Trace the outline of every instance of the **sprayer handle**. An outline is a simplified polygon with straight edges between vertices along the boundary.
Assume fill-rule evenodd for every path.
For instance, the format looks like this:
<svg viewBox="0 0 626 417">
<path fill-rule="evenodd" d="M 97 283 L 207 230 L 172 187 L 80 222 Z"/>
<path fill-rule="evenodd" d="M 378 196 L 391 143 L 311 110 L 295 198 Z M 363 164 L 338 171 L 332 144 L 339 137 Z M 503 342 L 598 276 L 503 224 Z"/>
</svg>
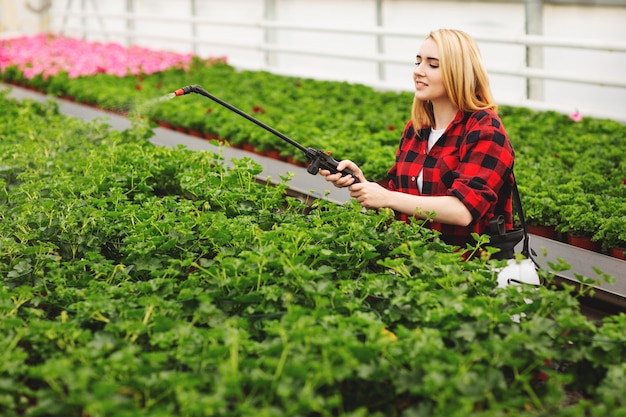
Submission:
<svg viewBox="0 0 626 417">
<path fill-rule="evenodd" d="M 311 148 L 307 148 L 306 156 L 312 160 L 306 171 L 315 176 L 321 168 L 329 171 L 334 174 L 339 172 L 344 176 L 351 175 L 357 184 L 359 180 L 352 170 L 346 168 L 341 171 L 337 170 L 337 168 L 339 161 L 333 158 L 327 153 L 323 151 Z"/>
</svg>

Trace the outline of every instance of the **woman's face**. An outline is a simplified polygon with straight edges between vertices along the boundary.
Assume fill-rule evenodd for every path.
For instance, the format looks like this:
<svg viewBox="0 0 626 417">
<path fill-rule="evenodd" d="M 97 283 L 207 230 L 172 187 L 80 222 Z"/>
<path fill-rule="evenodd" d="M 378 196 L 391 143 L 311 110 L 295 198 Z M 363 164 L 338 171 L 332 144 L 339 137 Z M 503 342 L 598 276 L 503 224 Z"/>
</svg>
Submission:
<svg viewBox="0 0 626 417">
<path fill-rule="evenodd" d="M 435 102 L 444 99 L 449 100 L 443 84 L 442 73 L 439 64 L 439 57 L 437 45 L 431 38 L 427 38 L 423 43 L 416 57 L 416 65 L 414 69 L 413 75 L 415 86 L 415 97 L 422 101 L 428 101 Z"/>
</svg>

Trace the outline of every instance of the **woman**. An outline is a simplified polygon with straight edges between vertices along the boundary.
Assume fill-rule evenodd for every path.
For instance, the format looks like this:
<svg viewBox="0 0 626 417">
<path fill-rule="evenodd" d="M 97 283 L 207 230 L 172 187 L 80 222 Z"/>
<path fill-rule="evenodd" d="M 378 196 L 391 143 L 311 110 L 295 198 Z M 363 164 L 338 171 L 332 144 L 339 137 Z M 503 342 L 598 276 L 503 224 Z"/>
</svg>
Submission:
<svg viewBox="0 0 626 417">
<path fill-rule="evenodd" d="M 326 170 L 320 170 L 321 175 L 338 187 L 349 187 L 350 195 L 364 207 L 370 209 L 389 208 L 394 210 L 397 218 L 406 221 L 412 216 L 423 218 L 433 214 L 431 227 L 441 232 L 443 241 L 465 248 L 467 243 L 474 244 L 471 233 L 485 234 L 490 232 L 489 221 L 498 215 L 504 215 L 506 230 L 512 229 L 512 175 L 514 152 L 502 123 L 497 114 L 497 107 L 492 96 L 487 75 L 481 61 L 477 44 L 468 34 L 457 30 L 442 29 L 431 32 L 420 47 L 413 73 L 415 92 L 411 117 L 404 130 L 396 155 L 396 162 L 389 171 L 389 180 L 386 188 L 374 182 L 367 181 L 359 167 L 349 160 L 341 161 L 337 167 L 339 171 L 348 168 L 352 170 L 359 181 L 349 175 L 333 174 Z"/>
</svg>

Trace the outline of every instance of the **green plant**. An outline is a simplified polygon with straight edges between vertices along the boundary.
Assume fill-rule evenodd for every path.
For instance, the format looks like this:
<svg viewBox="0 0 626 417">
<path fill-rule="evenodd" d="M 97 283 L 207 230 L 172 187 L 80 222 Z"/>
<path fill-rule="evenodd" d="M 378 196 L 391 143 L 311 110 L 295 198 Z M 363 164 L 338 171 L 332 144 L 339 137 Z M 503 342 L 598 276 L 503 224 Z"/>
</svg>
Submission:
<svg viewBox="0 0 626 417">
<path fill-rule="evenodd" d="M 603 218 L 598 223 L 597 233 L 593 236 L 593 240 L 602 242 L 603 249 L 618 248 L 622 248 L 626 247 L 626 207 L 621 199 L 617 198 L 605 198 L 598 202 L 599 215 Z"/>
<path fill-rule="evenodd" d="M 2 415 L 263 416 L 382 416 L 419 415 L 444 416 L 544 415 L 565 416 L 616 412 L 624 405 L 619 386 L 624 355 L 624 315 L 594 323 L 580 314 L 575 290 L 558 291 L 546 270 L 546 286 L 495 288 L 497 262 L 478 259 L 466 262 L 421 221 L 397 222 L 389 210 L 363 212 L 356 202 L 341 206 L 319 199 L 309 206 L 286 196 L 289 174 L 266 185 L 254 180 L 261 167 L 248 157 L 227 166 L 218 154 L 152 146 L 146 139 L 151 132 L 140 118 L 130 130 L 118 133 L 99 121 L 87 123 L 60 115 L 55 104 L 8 100 L 0 93 L 0 352 L 0 408 Z M 584 294 L 592 279 L 582 278 Z"/>
<path fill-rule="evenodd" d="M 593 195 L 586 195 L 582 194 L 570 194 L 575 196 L 569 199 L 568 204 L 564 206 L 561 212 L 561 220 L 558 226 L 558 230 L 571 233 L 577 236 L 591 237 L 597 232 L 602 221 L 602 218 L 598 210 L 598 204 Z"/>
</svg>

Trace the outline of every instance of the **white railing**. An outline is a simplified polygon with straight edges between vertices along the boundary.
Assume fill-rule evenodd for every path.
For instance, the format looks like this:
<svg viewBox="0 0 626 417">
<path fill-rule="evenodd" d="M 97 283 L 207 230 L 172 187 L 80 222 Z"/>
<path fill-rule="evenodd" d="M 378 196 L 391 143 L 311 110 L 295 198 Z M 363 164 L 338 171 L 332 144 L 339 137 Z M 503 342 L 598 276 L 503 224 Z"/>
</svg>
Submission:
<svg viewBox="0 0 626 417">
<path fill-rule="evenodd" d="M 244 27 L 266 29 L 277 29 L 297 31 L 322 32 L 341 34 L 368 35 L 380 35 L 413 38 L 426 36 L 429 32 L 421 32 L 402 30 L 377 26 L 363 27 L 343 27 L 300 24 L 263 20 L 258 21 L 220 20 L 195 16 L 183 17 L 129 13 L 104 13 L 96 11 L 88 12 L 78 12 L 66 11 L 55 14 L 56 18 L 76 17 L 81 18 L 94 18 L 101 19 L 106 18 L 124 20 L 175 23 L 202 24 L 207 25 L 233 27 Z M 529 46 L 548 46 L 579 49 L 604 50 L 611 52 L 626 52 L 626 43 L 622 41 L 613 42 L 578 39 L 567 39 L 533 35 L 511 36 L 503 36 L 496 38 L 489 36 L 473 35 L 478 42 L 485 42 L 507 44 L 513 44 Z M 82 30 L 85 28 L 73 28 Z"/>
<path fill-rule="evenodd" d="M 224 20 L 199 16 L 171 16 L 140 13 L 108 13 L 97 10 L 91 11 L 66 10 L 52 13 L 52 22 L 61 20 L 63 24 L 50 26 L 61 33 L 102 39 L 119 38 L 124 39 L 129 43 L 152 41 L 174 44 L 187 44 L 189 51 L 195 51 L 200 46 L 208 46 L 226 49 L 255 51 L 265 56 L 285 54 L 375 63 L 383 67 L 387 65 L 407 65 L 407 58 L 383 52 L 380 47 L 375 53 L 355 53 L 348 50 L 331 50 L 305 46 L 293 46 L 279 43 L 276 39 L 265 36 L 247 37 L 226 41 L 197 36 L 195 28 L 199 26 L 250 29 L 258 29 L 261 34 L 279 31 L 288 32 L 363 36 L 381 38 L 395 37 L 403 39 L 422 40 L 428 33 L 377 26 L 344 27 L 309 24 L 297 24 L 263 19 L 251 21 L 235 20 Z M 530 79 L 571 83 L 617 90 L 620 97 L 626 97 L 626 75 L 607 76 L 598 71 L 591 75 L 528 66 L 522 62 L 515 65 L 492 64 L 487 66 L 490 74 L 521 79 L 531 88 Z M 626 41 L 603 41 L 583 39 L 571 39 L 534 35 L 509 36 L 473 35 L 481 46 L 488 44 L 527 48 L 562 48 L 581 51 L 601 52 L 615 54 L 626 54 Z M 170 33 L 166 35 L 139 31 L 135 22 L 189 25 L 191 35 L 182 36 Z M 526 90 L 522 99 L 505 100 L 503 104 L 520 105 L 538 109 L 551 109 L 567 112 L 573 111 L 573 107 L 551 105 L 549 101 L 540 99 L 531 100 L 532 94 Z M 623 102 L 621 107 L 609 106 L 603 109 L 588 109 L 583 112 L 591 116 L 612 118 L 626 123 L 626 111 Z M 380 88 L 398 90 L 406 87 L 385 80 L 385 71 L 380 70 L 364 83 Z M 266 59 L 261 63 L 256 63 L 255 67 L 279 73 L 290 73 L 279 66 L 266 65 L 270 60 Z M 68 20 L 79 21 L 79 25 L 68 26 Z M 98 25 L 88 24 L 89 19 L 97 19 Z M 293 73 L 292 75 L 314 75 Z M 621 74 L 626 74 L 626 66 Z"/>
<path fill-rule="evenodd" d="M 81 32 L 87 34 L 104 34 L 125 37 L 140 38 L 168 42 L 187 43 L 193 45 L 218 45 L 224 47 L 256 50 L 264 52 L 284 53 L 342 59 L 389 64 L 406 64 L 406 59 L 383 54 L 369 54 L 342 52 L 332 52 L 328 51 L 284 46 L 268 43 L 252 43 L 218 42 L 194 37 L 166 36 L 139 34 L 135 31 L 120 31 L 110 30 L 105 32 L 96 28 L 69 27 L 64 29 L 70 33 Z M 573 82 L 593 85 L 626 88 L 626 78 L 610 78 L 599 76 L 583 76 L 567 73 L 528 67 L 520 67 L 512 69 L 489 67 L 489 73 L 495 74 L 538 79 Z M 499 39 L 493 40 L 476 37 L 476 41 L 510 44 L 542 46 L 557 46 L 574 48 L 576 47 L 561 40 L 537 39 L 528 35 L 529 41 L 521 37 L 508 40 Z M 626 52 L 626 44 L 590 43 L 585 46 L 586 49 Z M 240 27 L 262 27 L 281 29 L 293 29 L 288 25 L 283 25 L 273 22 L 255 22 L 251 23 L 237 22 Z M 364 33 L 371 35 L 373 34 L 362 29 L 351 30 L 344 28 L 317 28 L 318 32 L 354 34 Z M 393 33 L 378 29 L 378 34 L 384 35 L 403 36 L 398 33 Z M 208 21 L 201 19 L 194 19 L 200 23 Z M 144 16 L 140 20 L 150 20 Z M 314 30 L 312 27 L 304 30 Z M 414 32 L 410 37 L 415 37 Z"/>
</svg>

